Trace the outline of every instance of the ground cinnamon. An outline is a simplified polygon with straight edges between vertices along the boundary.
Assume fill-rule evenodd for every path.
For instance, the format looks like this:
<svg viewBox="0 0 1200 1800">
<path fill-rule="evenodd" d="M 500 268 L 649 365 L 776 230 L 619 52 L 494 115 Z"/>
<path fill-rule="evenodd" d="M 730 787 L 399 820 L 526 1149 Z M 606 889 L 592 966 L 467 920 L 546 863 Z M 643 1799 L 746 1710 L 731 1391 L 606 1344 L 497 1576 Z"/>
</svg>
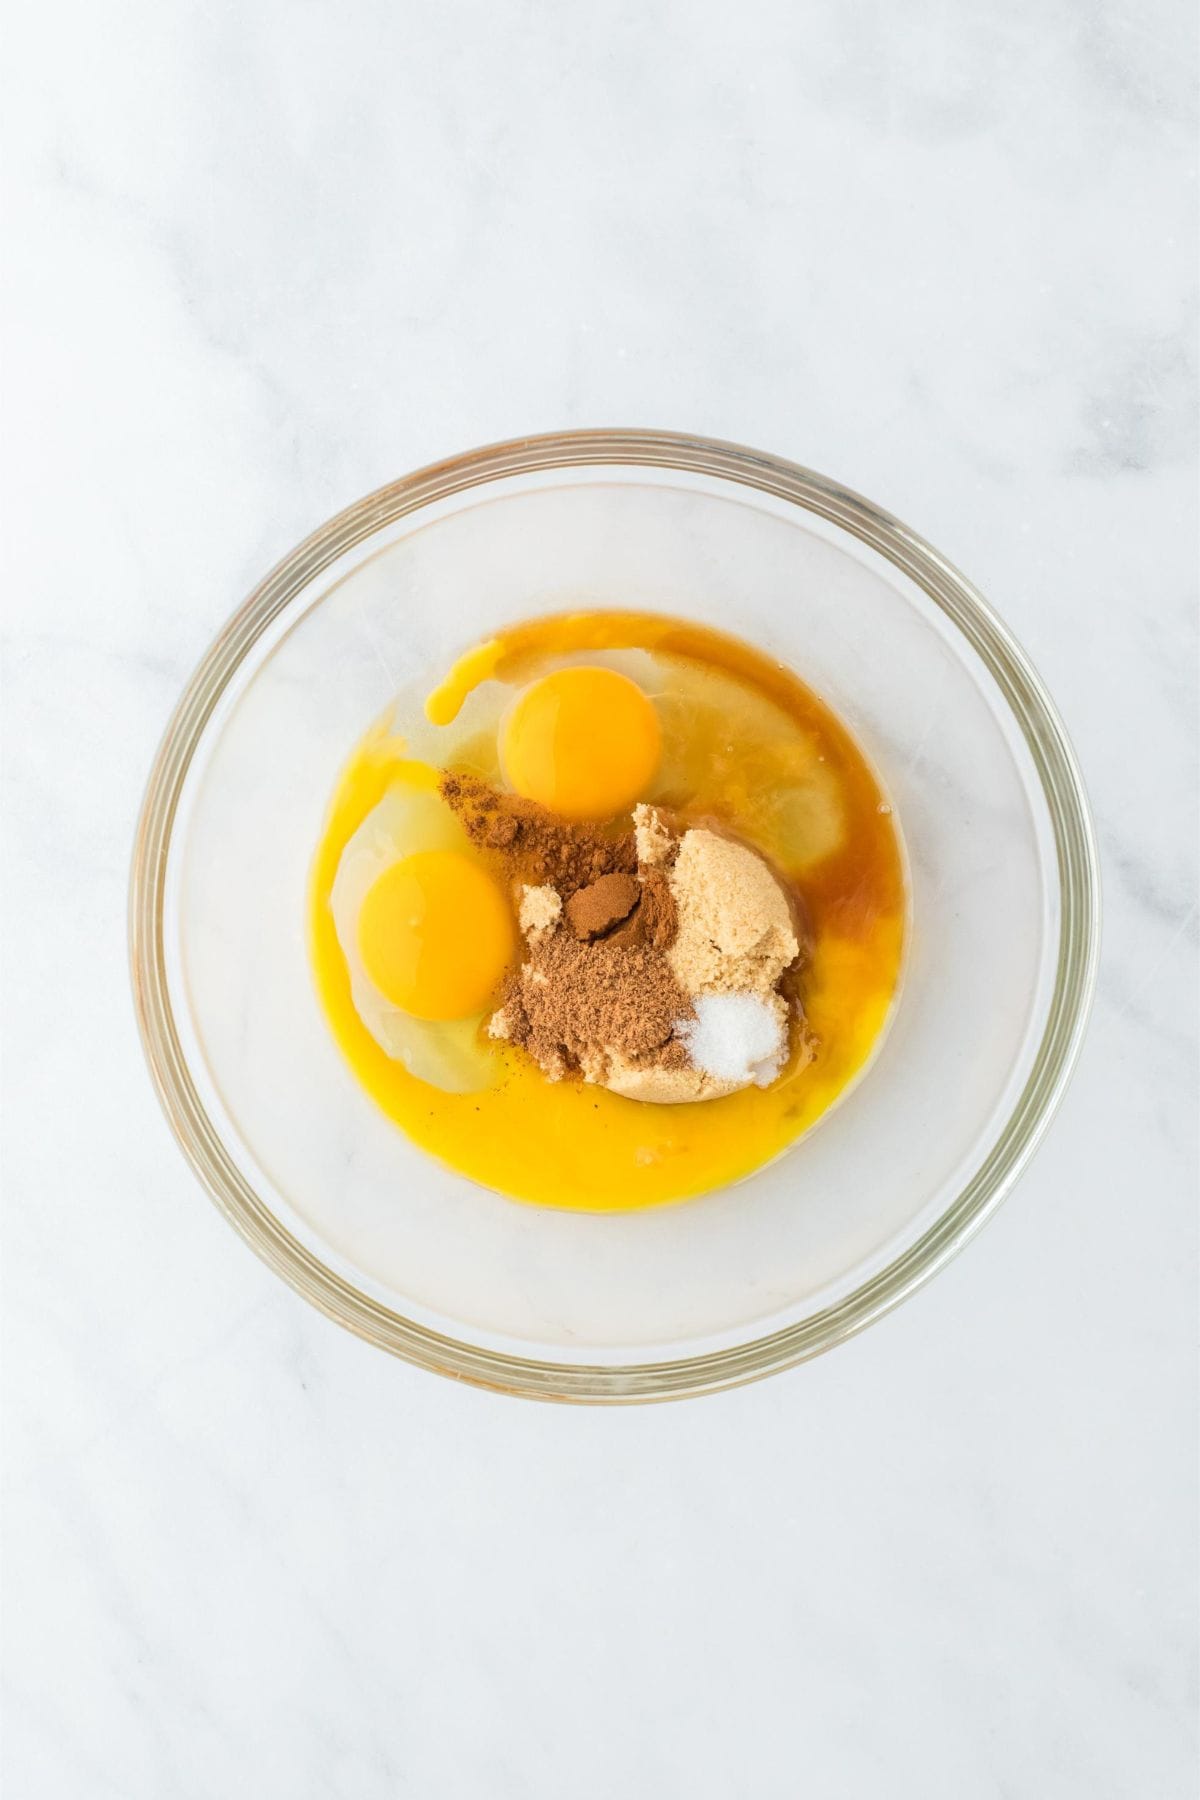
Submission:
<svg viewBox="0 0 1200 1800">
<path fill-rule="evenodd" d="M 520 917 L 527 944 L 526 960 L 509 985 L 491 1029 L 527 1051 L 552 1076 L 580 1073 L 604 1081 L 612 1057 L 629 1067 L 684 1068 L 689 1056 L 674 1028 L 695 1014 L 666 957 L 677 931 L 676 907 L 664 867 L 638 867 L 636 833 L 565 820 L 528 799 L 496 790 L 477 776 L 447 771 L 439 789 L 473 843 L 501 858 L 522 894 Z"/>
<path fill-rule="evenodd" d="M 660 952 L 668 950 L 676 935 L 677 917 L 675 904 L 667 877 L 659 867 L 642 868 L 639 876 L 640 898 L 636 908 L 609 935 L 608 942 L 630 947 L 643 945 Z"/>
<path fill-rule="evenodd" d="M 517 876 L 531 885 L 550 884 L 565 898 L 607 874 L 632 874 L 638 865 L 633 831 L 609 832 L 600 826 L 566 821 L 532 801 L 496 790 L 476 776 L 450 771 L 441 777 L 440 793 L 462 824 L 473 844 L 502 853 Z"/>
<path fill-rule="evenodd" d="M 650 948 L 619 946 L 609 939 L 585 944 L 561 930 L 534 948 L 523 970 L 515 980 L 502 1010 L 507 1036 L 530 1053 L 544 1068 L 563 1073 L 591 1067 L 601 1047 L 630 1061 L 686 1062 L 686 1050 L 672 1037 L 677 1022 L 693 1017 L 692 1004 L 678 985 L 664 956 Z"/>
<path fill-rule="evenodd" d="M 614 871 L 577 890 L 567 903 L 565 911 L 568 924 L 575 937 L 583 942 L 606 936 L 613 927 L 628 919 L 640 902 L 641 892 L 639 884 L 633 876 Z"/>
</svg>

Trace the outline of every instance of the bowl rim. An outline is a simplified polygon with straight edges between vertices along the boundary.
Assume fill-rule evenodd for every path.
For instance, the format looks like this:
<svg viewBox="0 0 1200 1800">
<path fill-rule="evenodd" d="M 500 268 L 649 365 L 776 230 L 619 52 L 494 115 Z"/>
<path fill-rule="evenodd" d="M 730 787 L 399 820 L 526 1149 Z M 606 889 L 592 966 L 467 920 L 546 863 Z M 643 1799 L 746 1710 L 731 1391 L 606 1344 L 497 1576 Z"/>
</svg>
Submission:
<svg viewBox="0 0 1200 1800">
<path fill-rule="evenodd" d="M 130 967 L 136 1016 L 149 1071 L 170 1128 L 197 1177 L 224 1216 L 274 1272 L 323 1313 L 363 1338 L 412 1364 L 493 1390 L 550 1400 L 610 1404 L 686 1398 L 741 1385 L 819 1355 L 878 1320 L 924 1284 L 966 1244 L 1006 1197 L 1036 1151 L 1065 1092 L 1081 1046 L 1095 985 L 1100 935 L 1100 880 L 1095 835 L 1079 765 L 1055 705 L 1025 653 L 976 588 L 919 534 L 854 491 L 800 464 L 727 441 L 669 431 L 604 428 L 551 433 L 503 441 L 425 466 L 354 503 L 320 526 L 268 573 L 214 639 L 189 680 L 166 728 L 150 773 L 134 841 L 128 911 Z M 168 992 L 163 936 L 165 878 L 175 819 L 187 771 L 215 707 L 243 659 L 284 608 L 324 567 L 394 520 L 468 489 L 505 478 L 590 465 L 636 466 L 711 476 L 759 490 L 841 526 L 911 578 L 970 642 L 1001 690 L 1022 731 L 1046 798 L 1055 839 L 1061 909 L 1058 957 L 1047 1020 L 1028 1079 L 988 1154 L 947 1209 L 905 1252 L 837 1303 L 780 1330 L 711 1353 L 621 1365 L 568 1364 L 492 1351 L 432 1330 L 381 1304 L 324 1264 L 282 1225 L 238 1170 L 204 1108 L 186 1062 Z"/>
</svg>

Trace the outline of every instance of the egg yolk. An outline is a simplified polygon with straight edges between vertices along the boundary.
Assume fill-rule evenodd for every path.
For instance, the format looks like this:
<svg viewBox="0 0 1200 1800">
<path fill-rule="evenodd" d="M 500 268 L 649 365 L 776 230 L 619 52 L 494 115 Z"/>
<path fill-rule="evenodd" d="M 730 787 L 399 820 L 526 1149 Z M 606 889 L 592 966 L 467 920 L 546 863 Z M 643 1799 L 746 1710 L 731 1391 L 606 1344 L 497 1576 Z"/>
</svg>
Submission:
<svg viewBox="0 0 1200 1800">
<path fill-rule="evenodd" d="M 384 871 L 367 891 L 358 920 L 359 948 L 366 974 L 390 1003 L 421 1019 L 442 1021 L 463 1018 L 484 1008 L 503 974 L 514 950 L 514 929 L 510 906 L 498 885 L 485 870 L 455 851 L 431 850 L 407 856 Z"/>
<path fill-rule="evenodd" d="M 662 744 L 656 709 L 634 681 L 604 667 L 568 667 L 532 683 L 516 700 L 502 733 L 502 759 L 507 778 L 517 792 L 571 819 L 605 819 L 625 809 L 642 797 L 657 768 Z"/>
</svg>

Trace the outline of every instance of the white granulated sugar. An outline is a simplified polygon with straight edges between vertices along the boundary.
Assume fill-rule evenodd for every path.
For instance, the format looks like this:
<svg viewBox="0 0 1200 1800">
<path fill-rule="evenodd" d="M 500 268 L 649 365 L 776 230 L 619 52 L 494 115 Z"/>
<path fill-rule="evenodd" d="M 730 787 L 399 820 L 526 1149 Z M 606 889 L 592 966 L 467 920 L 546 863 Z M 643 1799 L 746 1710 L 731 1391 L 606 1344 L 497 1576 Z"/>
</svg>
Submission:
<svg viewBox="0 0 1200 1800">
<path fill-rule="evenodd" d="M 695 1067 L 714 1078 L 748 1084 L 752 1081 L 764 1088 L 776 1077 L 787 1050 L 786 1027 L 772 1003 L 748 991 L 702 995 L 694 1001 L 696 1017 L 676 1026 L 677 1035 L 684 1041 Z"/>
</svg>

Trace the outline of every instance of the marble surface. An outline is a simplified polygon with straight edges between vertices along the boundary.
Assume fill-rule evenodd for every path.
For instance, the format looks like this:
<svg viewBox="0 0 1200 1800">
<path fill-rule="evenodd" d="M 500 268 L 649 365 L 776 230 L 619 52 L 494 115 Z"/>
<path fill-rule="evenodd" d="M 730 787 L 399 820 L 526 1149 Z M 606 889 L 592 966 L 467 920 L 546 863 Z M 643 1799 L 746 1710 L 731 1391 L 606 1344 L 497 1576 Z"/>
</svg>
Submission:
<svg viewBox="0 0 1200 1800">
<path fill-rule="evenodd" d="M 1195 1204 L 1193 20 L 1184 0 L 887 6 L 831 0 L 633 6 L 135 1 L 117 8 L 17 0 L 5 56 L 8 209 L 5 384 L 4 1339 L 3 1792 L 17 1800 L 144 1800 L 657 1795 L 1179 1800 L 1195 1791 Z M 214 630 L 268 564 L 338 506 L 427 459 L 521 432 L 603 422 L 700 430 L 776 450 L 837 476 L 906 518 L 980 582 L 1026 643 L 1061 705 L 1085 765 L 1104 849 L 1107 939 L 1093 1027 L 1073 1089 L 1035 1166 L 985 1234 L 913 1303 L 825 1360 L 748 1390 L 673 1408 L 604 1412 L 515 1404 L 398 1366 L 312 1313 L 243 1248 L 187 1174 L 148 1089 L 130 1010 L 124 954 L 125 881 L 140 787 L 175 694 Z"/>
</svg>

